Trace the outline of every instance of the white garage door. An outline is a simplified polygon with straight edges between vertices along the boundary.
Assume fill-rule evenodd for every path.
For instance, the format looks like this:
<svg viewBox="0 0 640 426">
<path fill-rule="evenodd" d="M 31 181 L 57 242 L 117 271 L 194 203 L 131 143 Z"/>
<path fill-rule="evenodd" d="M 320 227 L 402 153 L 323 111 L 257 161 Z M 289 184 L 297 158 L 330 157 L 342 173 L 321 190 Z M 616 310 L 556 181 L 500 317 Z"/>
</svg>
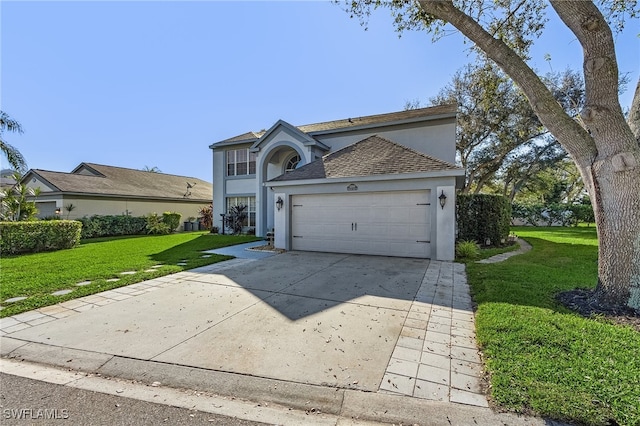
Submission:
<svg viewBox="0 0 640 426">
<path fill-rule="evenodd" d="M 292 250 L 333 252 L 426 258 L 430 257 L 430 207 L 428 204 L 429 190 L 422 191 L 407 191 L 339 194 L 298 195 L 292 197 Z"/>
</svg>

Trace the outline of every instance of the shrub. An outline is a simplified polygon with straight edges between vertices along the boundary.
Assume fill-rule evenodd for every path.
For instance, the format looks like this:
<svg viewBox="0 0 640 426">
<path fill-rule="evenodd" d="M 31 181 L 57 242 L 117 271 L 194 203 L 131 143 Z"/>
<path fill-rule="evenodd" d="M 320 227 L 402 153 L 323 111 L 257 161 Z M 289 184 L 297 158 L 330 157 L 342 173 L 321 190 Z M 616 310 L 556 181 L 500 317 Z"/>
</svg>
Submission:
<svg viewBox="0 0 640 426">
<path fill-rule="evenodd" d="M 479 249 L 475 241 L 465 240 L 466 241 L 461 241 L 456 244 L 456 257 L 460 259 L 475 259 L 479 254 Z"/>
<path fill-rule="evenodd" d="M 580 223 L 585 223 L 589 224 L 591 223 L 595 223 L 595 218 L 593 208 L 591 204 L 575 204 L 568 207 L 571 212 L 571 225 L 576 226 Z"/>
<path fill-rule="evenodd" d="M 79 221 L 59 220 L 54 221 L 4 222 L 0 222 L 0 253 L 4 255 L 10 254 L 31 253 L 64 249 L 75 247 L 80 240 L 81 230 L 82 225 Z"/>
<path fill-rule="evenodd" d="M 213 211 L 211 203 L 210 205 L 202 207 L 199 211 L 200 218 L 200 222 L 204 228 L 204 229 L 208 230 L 212 229 L 213 223 Z"/>
<path fill-rule="evenodd" d="M 162 235 L 163 234 L 169 234 L 171 231 L 168 225 L 162 221 L 162 218 L 155 213 L 153 213 L 146 216 L 146 230 L 148 234 Z"/>
<path fill-rule="evenodd" d="M 78 219 L 82 224 L 82 239 L 111 236 L 130 235 L 137 235 L 146 233 L 146 228 L 147 222 L 145 217 L 135 217 L 124 215 L 95 215 L 88 218 L 86 217 Z"/>
<path fill-rule="evenodd" d="M 162 222 L 166 224 L 169 228 L 169 232 L 171 232 L 175 231 L 178 227 L 180 223 L 181 216 L 179 213 L 173 212 L 164 212 L 162 216 Z"/>
<path fill-rule="evenodd" d="M 457 196 L 457 206 L 456 213 L 458 225 L 458 240 L 462 241 L 467 240 L 477 241 L 484 245 L 489 241 L 489 245 L 498 246 L 507 240 L 510 231 L 511 205 L 505 197 L 497 195 L 479 194 L 465 194 Z"/>
<path fill-rule="evenodd" d="M 248 206 L 241 204 L 231 207 L 227 216 L 225 218 L 227 228 L 228 226 L 232 231 L 232 233 L 237 235 L 241 234 L 244 222 L 247 218 L 247 210 Z"/>
</svg>

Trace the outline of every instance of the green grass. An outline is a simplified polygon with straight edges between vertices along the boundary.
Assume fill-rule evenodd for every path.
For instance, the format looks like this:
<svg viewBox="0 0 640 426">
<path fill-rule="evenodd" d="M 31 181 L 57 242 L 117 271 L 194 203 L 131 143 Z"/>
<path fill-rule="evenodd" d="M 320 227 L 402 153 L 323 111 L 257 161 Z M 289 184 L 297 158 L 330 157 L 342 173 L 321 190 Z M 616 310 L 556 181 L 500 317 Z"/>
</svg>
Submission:
<svg viewBox="0 0 640 426">
<path fill-rule="evenodd" d="M 202 251 L 257 240 L 254 236 L 230 236 L 214 235 L 204 232 L 194 232 L 157 236 L 136 236 L 94 239 L 83 241 L 78 247 L 68 250 L 4 257 L 0 261 L 0 301 L 19 296 L 28 296 L 25 300 L 3 305 L 0 317 L 4 317 L 83 296 L 193 268 L 229 259 L 229 256 L 213 255 L 207 258 L 202 257 Z M 63 289 L 72 289 L 72 293 L 62 296 L 51 296 L 52 292 Z M 85 280 L 92 282 L 88 285 L 79 287 L 74 285 Z M 144 272 L 155 265 L 164 265 L 151 272 Z M 137 271 L 132 275 L 119 275 L 125 271 Z M 118 282 L 106 282 L 111 278 L 119 278 Z M 185 267 L 176 264 L 185 261 Z"/>
<path fill-rule="evenodd" d="M 554 297 L 559 292 L 576 288 L 594 288 L 597 278 L 597 238 L 595 228 L 576 228 L 519 228 L 514 231 L 533 246 L 532 251 L 495 264 L 467 263 L 467 270 L 473 296 L 478 306 L 476 317 L 477 336 L 490 376 L 492 401 L 501 408 L 580 424 L 605 425 L 612 419 L 621 425 L 640 425 L 640 333 L 628 327 L 617 326 L 601 319 L 587 319 L 567 310 L 557 303 Z"/>
</svg>

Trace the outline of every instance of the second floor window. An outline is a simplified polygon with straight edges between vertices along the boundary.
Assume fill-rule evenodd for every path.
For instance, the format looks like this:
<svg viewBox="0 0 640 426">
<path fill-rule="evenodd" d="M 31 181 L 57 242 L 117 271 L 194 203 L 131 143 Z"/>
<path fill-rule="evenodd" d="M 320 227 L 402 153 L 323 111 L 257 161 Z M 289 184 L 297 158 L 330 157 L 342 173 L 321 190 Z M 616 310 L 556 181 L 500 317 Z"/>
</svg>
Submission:
<svg viewBox="0 0 640 426">
<path fill-rule="evenodd" d="M 226 163 L 227 167 L 227 176 L 238 176 L 255 174 L 256 170 L 256 153 L 249 152 L 249 148 L 242 148 L 244 149 L 227 150 L 227 159 Z"/>
</svg>

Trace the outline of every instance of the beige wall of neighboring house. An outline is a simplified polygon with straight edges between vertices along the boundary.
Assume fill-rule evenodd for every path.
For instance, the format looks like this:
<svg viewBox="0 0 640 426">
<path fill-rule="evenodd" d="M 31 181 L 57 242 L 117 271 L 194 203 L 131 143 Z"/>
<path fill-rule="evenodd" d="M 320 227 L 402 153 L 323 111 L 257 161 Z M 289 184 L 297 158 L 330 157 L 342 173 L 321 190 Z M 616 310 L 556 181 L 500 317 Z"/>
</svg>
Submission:
<svg viewBox="0 0 640 426">
<path fill-rule="evenodd" d="M 167 211 L 175 212 L 181 214 L 181 222 L 185 221 L 190 217 L 198 217 L 198 211 L 207 203 L 146 200 L 137 200 L 112 197 L 97 198 L 78 196 L 70 196 L 58 197 L 51 199 L 46 196 L 41 196 L 36 201 L 36 205 L 39 211 L 38 217 L 52 216 L 58 207 L 60 211 L 60 217 L 67 219 L 76 219 L 97 214 L 102 215 L 119 215 L 144 216 L 154 213 L 161 214 Z M 74 208 L 70 213 L 64 208 L 72 203 Z"/>
</svg>

